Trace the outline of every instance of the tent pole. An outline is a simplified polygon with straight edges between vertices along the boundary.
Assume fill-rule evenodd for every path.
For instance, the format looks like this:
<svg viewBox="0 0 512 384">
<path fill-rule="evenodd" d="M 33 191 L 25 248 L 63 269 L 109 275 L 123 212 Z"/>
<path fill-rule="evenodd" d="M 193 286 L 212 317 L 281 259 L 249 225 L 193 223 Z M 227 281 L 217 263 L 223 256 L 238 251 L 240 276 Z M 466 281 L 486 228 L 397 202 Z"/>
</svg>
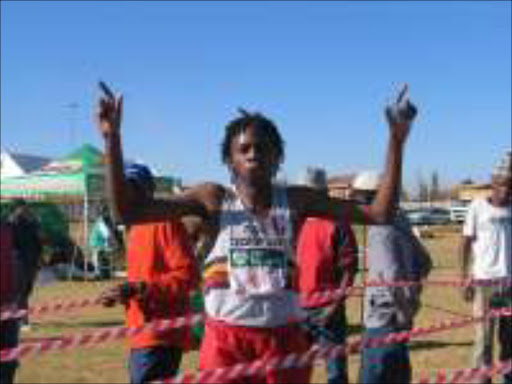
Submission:
<svg viewBox="0 0 512 384">
<path fill-rule="evenodd" d="M 85 181 L 84 196 L 83 223 L 83 236 L 84 258 L 83 256 L 84 264 L 84 282 L 87 278 L 87 274 L 88 268 L 87 270 L 88 252 L 88 228 L 89 204 L 88 199 L 89 201 L 88 191 L 87 174 L 84 175 Z"/>
</svg>

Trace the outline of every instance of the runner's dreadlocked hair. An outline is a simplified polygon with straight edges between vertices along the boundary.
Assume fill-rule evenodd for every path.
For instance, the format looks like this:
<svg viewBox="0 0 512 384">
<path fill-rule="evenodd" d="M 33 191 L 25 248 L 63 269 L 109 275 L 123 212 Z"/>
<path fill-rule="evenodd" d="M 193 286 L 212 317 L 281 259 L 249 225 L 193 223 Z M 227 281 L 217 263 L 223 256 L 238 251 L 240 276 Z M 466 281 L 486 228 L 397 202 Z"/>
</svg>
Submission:
<svg viewBox="0 0 512 384">
<path fill-rule="evenodd" d="M 233 138 L 244 132 L 247 127 L 251 126 L 259 128 L 263 131 L 264 135 L 268 137 L 269 141 L 273 147 L 277 157 L 277 162 L 276 167 L 282 163 L 284 159 L 284 142 L 275 123 L 259 112 L 254 113 L 250 113 L 241 108 L 237 109 L 242 116 L 235 118 L 226 125 L 225 134 L 221 147 L 221 154 L 223 163 L 228 164 L 231 157 L 231 143 Z"/>
</svg>

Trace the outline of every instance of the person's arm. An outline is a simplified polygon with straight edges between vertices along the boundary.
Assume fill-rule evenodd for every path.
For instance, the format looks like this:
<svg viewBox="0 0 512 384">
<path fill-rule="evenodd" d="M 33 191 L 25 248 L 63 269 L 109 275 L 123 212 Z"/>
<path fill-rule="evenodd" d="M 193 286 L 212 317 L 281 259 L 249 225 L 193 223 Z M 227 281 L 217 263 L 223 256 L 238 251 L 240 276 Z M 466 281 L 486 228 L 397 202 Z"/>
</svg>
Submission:
<svg viewBox="0 0 512 384">
<path fill-rule="evenodd" d="M 99 84 L 102 91 L 102 95 L 99 100 L 97 116 L 97 123 L 104 142 L 105 184 L 107 198 L 111 206 L 114 219 L 117 223 L 122 223 L 126 222 L 126 218 L 129 208 L 126 203 L 123 191 L 124 184 L 123 169 L 123 157 L 120 131 L 121 125 L 123 101 L 122 95 L 116 97 L 110 89 L 101 81 Z"/>
<path fill-rule="evenodd" d="M 378 224 L 387 223 L 392 219 L 401 183 L 402 162 L 404 145 L 409 133 L 412 122 L 416 114 L 416 107 L 410 103 L 405 96 L 408 88 L 404 88 L 400 94 L 396 103 L 393 107 L 399 109 L 394 115 L 387 112 L 390 133 L 387 150 L 384 173 L 381 179 L 375 199 L 371 205 L 363 206 L 347 200 L 326 196 L 321 192 L 305 187 L 295 187 L 290 191 L 291 201 L 299 213 L 306 216 L 325 215 L 339 219 L 348 211 L 351 222 L 371 224 Z"/>
<path fill-rule="evenodd" d="M 463 236 L 462 235 L 460 243 L 460 265 L 461 277 L 463 280 L 467 280 L 469 276 L 469 268 L 471 264 L 472 260 L 472 249 L 473 237 Z"/>
<path fill-rule="evenodd" d="M 135 298 L 143 303 L 143 307 L 147 308 L 151 313 L 151 308 L 167 306 L 171 305 L 172 298 L 186 298 L 188 293 L 198 286 L 199 278 L 199 271 L 186 231 L 181 223 L 177 221 L 159 225 L 156 235 L 159 240 L 152 259 L 147 261 L 150 263 L 151 276 L 149 281 L 127 282 L 113 286 L 103 291 L 99 297 L 101 303 L 108 308 L 120 303 L 126 305 L 130 299 Z M 164 259 L 162 264 L 160 257 Z"/>
<path fill-rule="evenodd" d="M 469 268 L 472 262 L 471 258 L 472 254 L 472 246 L 473 238 L 466 236 L 462 236 L 460 248 L 461 279 L 465 282 L 463 287 L 462 294 L 465 301 L 470 302 L 474 299 L 474 287 L 471 285 L 469 277 Z"/>
<path fill-rule="evenodd" d="M 342 281 L 346 280 L 347 287 L 352 286 L 354 281 L 357 268 L 358 244 L 354 233 L 349 223 L 344 220 L 340 225 L 337 240 L 337 258 L 342 271 L 341 275 L 342 277 Z"/>
<path fill-rule="evenodd" d="M 415 278 L 422 279 L 426 279 L 428 275 L 429 275 L 433 265 L 432 259 L 428 250 L 413 232 L 410 222 L 402 210 L 398 210 L 395 220 L 395 226 L 402 234 L 406 236 L 406 239 L 410 244 L 413 250 L 411 255 L 404 255 L 407 257 L 414 257 L 412 262 Z"/>
<path fill-rule="evenodd" d="M 339 288 L 343 292 L 348 293 L 347 289 L 353 285 L 357 263 L 357 241 L 350 225 L 344 220 L 336 229 L 332 239 L 333 255 L 334 263 L 333 267 L 336 280 L 340 282 Z M 343 307 L 347 297 L 346 294 L 339 297 L 331 304 L 326 308 L 321 322 L 325 325 L 329 324 L 334 320 L 336 315 Z"/>
<path fill-rule="evenodd" d="M 406 281 L 410 279 L 409 272 L 410 261 L 409 258 L 415 256 L 408 254 L 409 248 L 402 242 L 410 240 L 410 237 L 399 230 L 395 223 L 388 236 L 386 236 L 382 246 L 384 257 L 387 257 L 392 267 L 384 270 L 385 281 L 392 282 Z M 419 309 L 419 296 L 414 299 L 414 290 L 418 296 L 421 291 L 421 285 L 414 287 L 390 287 L 389 289 L 393 298 L 393 305 L 398 323 L 404 325 L 408 325 Z"/>
<path fill-rule="evenodd" d="M 426 279 L 429 275 L 432 269 L 433 265 L 432 259 L 429 252 L 423 244 L 419 240 L 411 231 L 409 234 L 409 239 L 415 251 L 415 255 L 418 259 L 419 265 L 419 271 L 418 271 L 420 279 Z"/>
<path fill-rule="evenodd" d="M 476 224 L 477 220 L 476 215 L 475 205 L 473 202 L 468 208 L 465 220 L 463 226 L 459 252 L 460 258 L 460 271 L 462 280 L 467 282 L 463 288 L 463 296 L 466 301 L 472 301 L 474 294 L 474 287 L 470 285 L 469 281 L 470 271 L 469 273 L 470 266 L 473 262 L 472 257 L 472 245 L 476 237 Z"/>
<path fill-rule="evenodd" d="M 469 275 L 469 267 L 472 261 L 472 246 L 473 242 L 476 238 L 477 216 L 477 211 L 478 201 L 474 200 L 468 207 L 465 219 L 463 224 L 459 255 L 460 255 L 460 260 L 461 276 L 463 279 L 467 279 Z"/>
<path fill-rule="evenodd" d="M 104 141 L 105 153 L 105 162 L 106 192 L 111 205 L 114 219 L 117 223 L 129 224 L 138 222 L 162 220 L 180 217 L 186 215 L 197 215 L 207 219 L 210 213 L 216 208 L 216 204 L 219 194 L 222 194 L 221 187 L 213 184 L 203 184 L 186 193 L 164 200 L 154 200 L 142 207 L 136 207 L 128 205 L 124 192 L 123 159 L 121 133 L 120 134 L 123 102 L 122 96 L 116 97 L 113 93 L 104 83 L 100 82 L 100 87 L 103 94 L 99 101 L 99 108 L 97 116 L 98 126 Z"/>
<path fill-rule="evenodd" d="M 190 292 L 197 287 L 199 280 L 199 268 L 194 256 L 192 246 L 184 225 L 180 221 L 175 221 L 168 224 L 160 226 L 158 235 L 159 239 L 159 244 L 165 260 L 166 268 L 166 272 L 156 271 L 152 277 L 148 289 L 149 294 L 164 302 L 170 297 L 180 296 L 185 297 Z"/>
<path fill-rule="evenodd" d="M 330 197 L 321 192 L 308 187 L 300 186 L 293 186 L 289 187 L 289 193 L 290 203 L 300 216 L 327 216 L 335 219 L 339 219 L 347 213 L 352 223 L 376 224 L 383 224 L 391 221 L 395 207 L 399 186 L 401 182 L 402 154 L 405 137 L 399 139 L 393 135 L 391 136 L 388 148 L 388 155 L 386 163 L 386 169 L 378 190 L 376 197 L 371 205 L 362 205 L 350 200 L 346 200 L 335 197 Z"/>
</svg>

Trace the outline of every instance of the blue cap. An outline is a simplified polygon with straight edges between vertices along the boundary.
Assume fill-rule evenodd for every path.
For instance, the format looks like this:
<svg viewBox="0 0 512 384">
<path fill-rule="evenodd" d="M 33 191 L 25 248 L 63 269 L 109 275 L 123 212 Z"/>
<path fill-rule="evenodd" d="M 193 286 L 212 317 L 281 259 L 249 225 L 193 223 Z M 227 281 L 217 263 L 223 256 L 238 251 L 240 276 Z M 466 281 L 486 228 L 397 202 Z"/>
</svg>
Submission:
<svg viewBox="0 0 512 384">
<path fill-rule="evenodd" d="M 131 181 L 143 186 L 148 186 L 152 188 L 154 187 L 154 181 L 152 173 L 149 168 L 145 165 L 137 163 L 132 163 L 124 166 L 124 176 L 127 181 Z"/>
</svg>

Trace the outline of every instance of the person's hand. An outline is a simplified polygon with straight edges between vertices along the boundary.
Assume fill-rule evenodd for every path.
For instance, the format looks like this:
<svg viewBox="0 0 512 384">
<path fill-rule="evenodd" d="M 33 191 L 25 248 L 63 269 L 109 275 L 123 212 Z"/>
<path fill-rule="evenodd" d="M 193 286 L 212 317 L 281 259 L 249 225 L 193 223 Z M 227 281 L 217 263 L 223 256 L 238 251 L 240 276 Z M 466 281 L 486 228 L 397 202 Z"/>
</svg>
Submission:
<svg viewBox="0 0 512 384">
<path fill-rule="evenodd" d="M 408 88 L 408 84 L 404 84 L 397 97 L 396 101 L 386 107 L 385 112 L 390 128 L 391 137 L 399 143 L 404 143 L 408 136 L 410 129 L 412 123 L 417 114 L 417 107 L 409 101 Z"/>
<path fill-rule="evenodd" d="M 116 286 L 111 287 L 102 292 L 99 297 L 99 300 L 102 305 L 106 307 L 112 307 L 118 303 L 122 302 L 122 290 L 120 285 L 116 285 Z"/>
<path fill-rule="evenodd" d="M 107 307 L 111 307 L 118 303 L 125 305 L 129 300 L 133 298 L 145 306 L 148 298 L 148 291 L 146 283 L 142 282 L 126 282 L 121 284 L 111 287 L 107 289 L 100 294 L 99 299 L 101 304 Z"/>
<path fill-rule="evenodd" d="M 463 297 L 466 302 L 472 302 L 474 299 L 475 294 L 475 290 L 474 286 L 470 285 L 463 287 Z"/>
<path fill-rule="evenodd" d="M 141 303 L 142 303 L 146 304 L 149 298 L 149 291 L 148 287 L 146 283 L 141 281 L 142 282 L 133 283 L 132 287 L 133 291 L 133 295 L 135 299 Z"/>
<path fill-rule="evenodd" d="M 116 96 L 104 82 L 100 81 L 99 86 L 102 92 L 102 95 L 99 100 L 97 119 L 97 123 L 101 134 L 105 137 L 114 134 L 118 134 L 120 130 L 122 115 L 123 98 L 122 95 Z"/>
<path fill-rule="evenodd" d="M 130 298 L 136 300 L 143 314 L 145 322 L 150 322 L 155 309 L 155 305 L 158 306 L 158 304 L 154 299 L 150 301 L 149 289 L 147 283 L 142 281 L 131 283 L 130 288 L 131 294 Z"/>
<path fill-rule="evenodd" d="M 322 317 L 318 319 L 318 323 L 323 327 L 325 327 L 332 323 L 335 319 L 336 314 L 337 314 L 340 309 L 340 306 L 343 304 L 338 303 L 334 303 L 328 306 L 327 306 L 323 313 Z"/>
</svg>

